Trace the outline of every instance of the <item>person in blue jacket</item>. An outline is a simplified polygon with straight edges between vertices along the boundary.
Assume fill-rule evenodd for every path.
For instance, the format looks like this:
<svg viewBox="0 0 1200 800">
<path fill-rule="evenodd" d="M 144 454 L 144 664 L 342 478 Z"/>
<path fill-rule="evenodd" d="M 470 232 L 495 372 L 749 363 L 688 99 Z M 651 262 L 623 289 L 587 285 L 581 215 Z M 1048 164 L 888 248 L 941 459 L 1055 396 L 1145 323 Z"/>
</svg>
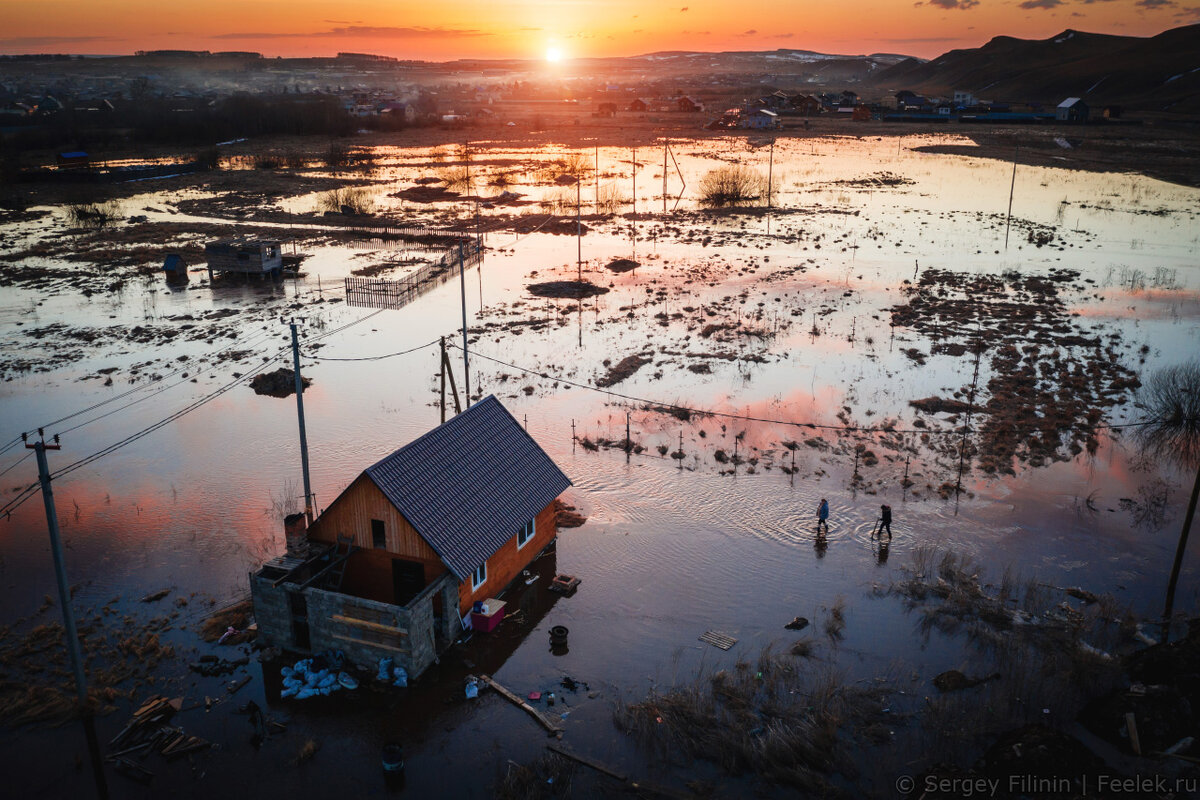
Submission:
<svg viewBox="0 0 1200 800">
<path fill-rule="evenodd" d="M 827 521 L 829 514 L 829 507 L 826 499 L 822 498 L 818 510 L 818 524 L 817 529 L 819 533 L 822 528 L 822 526 L 827 533 L 828 529 Z"/>
</svg>

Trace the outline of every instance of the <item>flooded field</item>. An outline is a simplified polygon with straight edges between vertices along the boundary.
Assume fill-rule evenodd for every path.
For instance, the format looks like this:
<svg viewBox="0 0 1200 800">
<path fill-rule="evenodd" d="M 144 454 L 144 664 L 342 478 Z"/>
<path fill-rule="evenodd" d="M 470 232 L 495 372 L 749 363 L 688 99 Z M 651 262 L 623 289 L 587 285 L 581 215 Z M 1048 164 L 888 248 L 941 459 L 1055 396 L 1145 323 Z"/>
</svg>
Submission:
<svg viewBox="0 0 1200 800">
<path fill-rule="evenodd" d="M 940 613 L 939 600 L 962 596 L 1060 625 L 1101 654 L 1138 647 L 1138 622 L 1158 616 L 1191 477 L 1141 455 L 1127 426 L 1142 419 L 1133 399 L 1144 376 L 1200 353 L 1200 191 L 1136 175 L 1075 172 L 920 151 L 963 143 L 952 136 L 687 140 L 640 148 L 370 147 L 353 168 L 327 169 L 315 157 L 278 170 L 253 170 L 231 153 L 226 170 L 119 186 L 114 223 L 92 230 L 71 222 L 69 201 L 0 218 L 1 440 L 0 667 L 8 711 L 1 762 L 26 797 L 87 793 L 93 780 L 81 728 L 12 725 L 26 687 L 67 683 L 47 625 L 59 619 L 35 463 L 19 436 L 40 427 L 63 442 L 50 456 L 71 584 L 95 670 L 111 670 L 98 739 L 107 744 L 147 694 L 188 697 L 177 723 L 221 749 L 155 765 L 150 789 L 110 772 L 111 795 L 332 792 L 384 795 L 378 760 L 383 742 L 403 740 L 412 796 L 491 797 L 504 775 L 544 755 L 542 729 L 497 695 L 465 701 L 460 679 L 481 664 L 518 694 L 552 689 L 567 675 L 588 688 L 560 693 L 564 740 L 576 751 L 677 793 L 893 795 L 897 776 L 919 774 L 944 754 L 971 764 L 999 734 L 1028 721 L 1070 725 L 1085 698 L 1062 681 L 1080 665 L 1055 661 L 1065 639 L 1035 636 L 1019 658 L 988 637 L 985 612 Z M 364 468 L 438 423 L 440 337 L 462 384 L 461 288 L 457 276 L 394 311 L 347 304 L 345 278 L 399 279 L 442 255 L 447 241 L 378 229 L 384 224 L 479 235 L 485 257 L 464 275 L 472 396 L 496 394 L 575 483 L 565 497 L 587 520 L 560 533 L 554 561 L 537 569 L 581 576 L 578 594 L 553 601 L 540 583 L 521 596 L 525 618 L 449 654 L 412 695 L 295 704 L 278 700 L 278 678 L 250 659 L 251 683 L 234 696 L 186 667 L 200 655 L 239 651 L 202 642 L 197 628 L 210 611 L 245 597 L 247 573 L 283 550 L 282 515 L 302 500 L 295 400 L 258 395 L 245 382 L 291 362 L 289 319 L 300 322 L 308 443 L 318 508 L 327 505 Z M 827 769 L 784 770 L 755 751 L 731 767 L 707 756 L 706 744 L 660 733 L 688 718 L 671 690 L 723 671 L 725 698 L 757 679 L 781 695 L 824 686 L 816 728 L 840 727 L 848 739 Z M 202 244 L 228 236 L 278 237 L 286 253 L 306 254 L 298 273 L 276 282 L 208 281 Z M 983 677 L 999 669 L 1005 677 L 985 686 L 988 723 L 966 730 L 978 707 L 932 688 L 932 677 L 951 669 Z M 748 168 L 758 198 L 714 208 L 700 194 L 714 169 Z M 288 729 L 254 750 L 249 723 L 233 709 L 252 698 Z M 1194 539 L 1175 608 L 1193 614 L 1199 600 Z M 193 268 L 188 285 L 166 286 L 161 267 L 166 252 L 180 252 Z M 601 775 L 581 767 L 572 780 L 580 797 L 606 790 Z M 546 641 L 551 625 L 570 627 L 570 651 L 552 655 Z M 872 536 L 883 502 L 896 514 L 891 542 Z M 727 653 L 697 640 L 712 629 L 739 640 Z M 1100 615 L 1062 589 L 1105 596 Z M 820 499 L 831 505 L 828 535 L 814 533 Z M 797 634 L 783 628 L 798 615 L 812 624 Z"/>
</svg>

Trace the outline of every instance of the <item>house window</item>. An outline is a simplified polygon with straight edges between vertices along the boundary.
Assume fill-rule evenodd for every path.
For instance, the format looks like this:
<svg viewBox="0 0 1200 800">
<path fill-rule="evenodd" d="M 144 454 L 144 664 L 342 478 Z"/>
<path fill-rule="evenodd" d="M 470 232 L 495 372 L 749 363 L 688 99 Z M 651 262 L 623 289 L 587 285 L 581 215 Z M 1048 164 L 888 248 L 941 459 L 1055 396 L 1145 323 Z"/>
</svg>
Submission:
<svg viewBox="0 0 1200 800">
<path fill-rule="evenodd" d="M 386 536 L 384 523 L 382 520 L 372 519 L 371 524 L 372 544 L 375 549 L 386 549 Z"/>
<path fill-rule="evenodd" d="M 477 590 L 486 582 L 487 576 L 487 566 L 486 562 L 478 567 L 472 574 L 472 589 Z"/>
<path fill-rule="evenodd" d="M 535 520 L 531 519 L 517 532 L 517 543 L 518 549 L 522 548 L 527 542 L 535 536 Z"/>
</svg>

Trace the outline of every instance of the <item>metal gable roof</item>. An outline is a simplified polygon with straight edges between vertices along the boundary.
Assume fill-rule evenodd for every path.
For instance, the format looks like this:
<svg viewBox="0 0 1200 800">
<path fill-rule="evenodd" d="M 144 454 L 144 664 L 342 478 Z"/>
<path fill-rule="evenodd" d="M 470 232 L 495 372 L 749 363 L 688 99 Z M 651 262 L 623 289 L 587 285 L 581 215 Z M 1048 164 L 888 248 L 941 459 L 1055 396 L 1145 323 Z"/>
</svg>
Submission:
<svg viewBox="0 0 1200 800">
<path fill-rule="evenodd" d="M 572 483 L 496 398 L 491 395 L 368 468 L 365 473 L 431 546 L 458 580 L 464 580 Z"/>
</svg>

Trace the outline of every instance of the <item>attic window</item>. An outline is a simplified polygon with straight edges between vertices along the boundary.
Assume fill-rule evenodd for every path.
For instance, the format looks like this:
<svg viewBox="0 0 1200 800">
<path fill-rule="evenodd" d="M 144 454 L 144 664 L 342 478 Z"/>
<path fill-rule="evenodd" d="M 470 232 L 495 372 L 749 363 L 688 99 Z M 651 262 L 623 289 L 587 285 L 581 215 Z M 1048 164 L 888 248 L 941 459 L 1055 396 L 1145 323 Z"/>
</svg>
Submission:
<svg viewBox="0 0 1200 800">
<path fill-rule="evenodd" d="M 385 526 L 383 520 L 371 519 L 372 546 L 377 549 L 386 549 L 386 539 Z"/>
<path fill-rule="evenodd" d="M 517 545 L 518 549 L 522 548 L 527 542 L 535 536 L 535 519 L 531 519 L 517 532 Z"/>
<path fill-rule="evenodd" d="M 472 574 L 472 589 L 477 590 L 486 582 L 487 576 L 487 566 L 486 562 L 478 567 Z"/>
</svg>

